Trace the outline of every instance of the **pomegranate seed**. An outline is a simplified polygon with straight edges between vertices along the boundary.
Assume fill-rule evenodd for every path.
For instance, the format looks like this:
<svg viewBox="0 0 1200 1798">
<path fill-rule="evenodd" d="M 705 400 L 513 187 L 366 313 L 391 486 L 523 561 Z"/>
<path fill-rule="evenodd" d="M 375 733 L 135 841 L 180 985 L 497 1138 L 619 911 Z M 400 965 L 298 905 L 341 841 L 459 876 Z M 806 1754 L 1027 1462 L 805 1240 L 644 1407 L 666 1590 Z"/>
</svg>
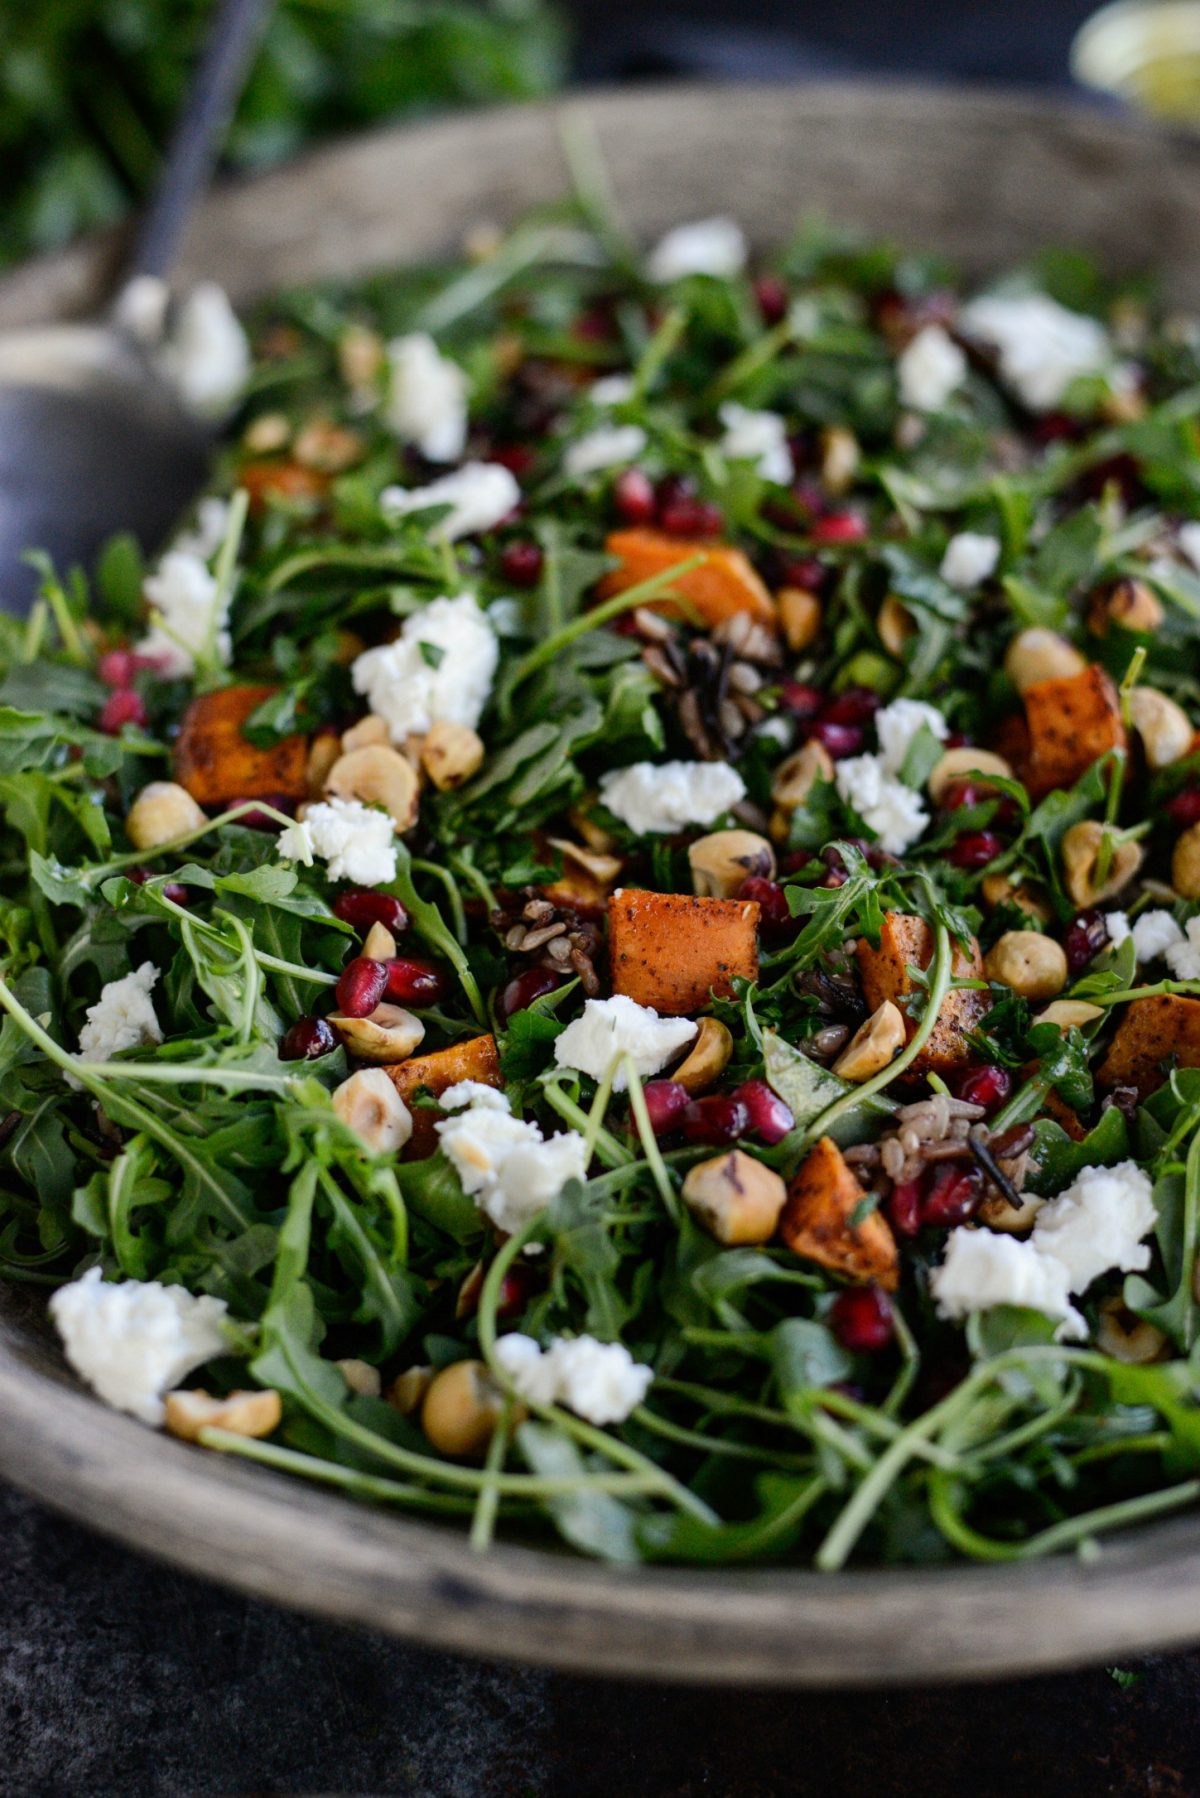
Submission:
<svg viewBox="0 0 1200 1798">
<path fill-rule="evenodd" d="M 384 962 L 357 955 L 347 963 L 337 983 L 336 996 L 339 1009 L 345 1015 L 351 1017 L 367 1017 L 383 999 L 388 986 L 388 967 Z"/>
<path fill-rule="evenodd" d="M 657 523 L 665 533 L 682 537 L 703 537 L 717 534 L 723 526 L 723 515 L 719 508 L 694 496 L 682 495 L 664 502 L 659 501 Z"/>
<path fill-rule="evenodd" d="M 994 831 L 984 830 L 965 833 L 959 836 L 948 852 L 948 858 L 954 866 L 965 869 L 973 869 L 985 866 L 1001 852 L 1004 843 Z"/>
<path fill-rule="evenodd" d="M 519 588 L 534 588 L 541 577 L 544 559 L 540 546 L 530 540 L 519 540 L 505 546 L 500 557 L 501 572 L 508 583 Z"/>
<path fill-rule="evenodd" d="M 597 305 L 581 313 L 572 325 L 572 334 L 579 340 L 590 342 L 600 342 L 610 340 L 615 334 L 614 321 L 610 310 L 605 306 Z"/>
<path fill-rule="evenodd" d="M 830 571 L 816 558 L 786 557 L 781 560 L 779 585 L 801 588 L 820 595 L 828 582 Z"/>
<path fill-rule="evenodd" d="M 1077 977 L 1109 942 L 1107 923 L 1103 913 L 1093 908 L 1079 913 L 1066 932 L 1063 944 L 1071 977 Z"/>
<path fill-rule="evenodd" d="M 788 292 L 785 284 L 778 276 L 764 275 L 757 278 L 753 284 L 754 297 L 764 323 L 769 326 L 780 323 L 787 314 L 788 304 Z"/>
<path fill-rule="evenodd" d="M 528 476 L 536 463 L 536 451 L 527 444 L 496 444 L 489 450 L 487 459 L 498 463 L 507 468 L 519 481 Z"/>
<path fill-rule="evenodd" d="M 643 1092 L 652 1129 L 656 1137 L 668 1134 L 676 1128 L 681 1115 L 691 1102 L 687 1089 L 677 1082 L 669 1079 L 649 1081 L 644 1087 Z"/>
<path fill-rule="evenodd" d="M 508 1270 L 501 1283 L 497 1306 L 497 1317 L 506 1320 L 521 1314 L 540 1287 L 542 1278 L 530 1262 L 517 1262 Z"/>
<path fill-rule="evenodd" d="M 427 1006 L 434 1004 L 442 996 L 446 985 L 443 973 L 429 964 L 412 958 L 391 958 L 385 964 L 386 998 L 394 1003 Z"/>
<path fill-rule="evenodd" d="M 331 1052 L 336 1046 L 336 1038 L 330 1025 L 324 1018 L 304 1017 L 295 1022 L 284 1034 L 278 1046 L 278 1058 L 285 1061 L 314 1059 Z"/>
<path fill-rule="evenodd" d="M 338 894 L 332 909 L 335 916 L 365 934 L 372 924 L 379 922 L 395 935 L 408 927 L 409 917 L 401 901 L 390 895 L 370 889 L 351 887 Z"/>
<path fill-rule="evenodd" d="M 100 680 L 110 687 L 125 688 L 129 686 L 137 671 L 137 658 L 130 649 L 118 649 L 106 652 L 100 657 L 97 666 L 97 673 Z"/>
<path fill-rule="evenodd" d="M 965 781 L 952 781 L 945 790 L 940 802 L 940 809 L 948 812 L 976 805 L 980 802 L 982 796 L 980 790 L 975 784 Z"/>
<path fill-rule="evenodd" d="M 796 921 L 792 918 L 785 889 L 776 881 L 760 876 L 749 876 L 742 884 L 738 891 L 739 898 L 757 902 L 760 907 L 760 929 L 764 935 L 777 935 L 790 929 Z"/>
<path fill-rule="evenodd" d="M 822 720 L 842 724 L 865 725 L 881 707 L 880 697 L 872 689 L 861 687 L 851 687 L 827 702 L 821 713 Z"/>
<path fill-rule="evenodd" d="M 782 1141 L 794 1127 L 795 1121 L 792 1111 L 764 1080 L 749 1080 L 738 1087 L 732 1097 L 745 1107 L 750 1127 L 765 1145 L 773 1146 Z"/>
<path fill-rule="evenodd" d="M 241 816 L 236 822 L 242 827 L 261 831 L 278 831 L 279 827 L 278 819 L 265 810 L 252 809 Z M 291 815 L 295 809 L 295 800 L 286 794 L 278 793 L 269 793 L 258 796 L 264 805 L 269 805 L 277 811 Z"/>
<path fill-rule="evenodd" d="M 1045 415 L 1032 426 L 1032 433 L 1036 441 L 1041 444 L 1049 444 L 1053 442 L 1075 440 L 1081 435 L 1084 427 L 1081 421 L 1060 412 L 1053 412 Z"/>
<path fill-rule="evenodd" d="M 747 1131 L 750 1122 L 747 1106 L 736 1094 L 715 1094 L 689 1103 L 679 1116 L 679 1126 L 686 1143 L 718 1145 L 735 1141 Z"/>
<path fill-rule="evenodd" d="M 166 882 L 161 889 L 164 898 L 182 907 L 186 907 L 190 901 L 190 892 L 186 885 L 176 882 Z"/>
<path fill-rule="evenodd" d="M 971 1070 L 963 1077 L 958 1086 L 958 1097 L 968 1103 L 982 1106 L 990 1113 L 1008 1098 L 1011 1091 L 1011 1077 L 1005 1069 L 994 1065 L 986 1065 Z"/>
<path fill-rule="evenodd" d="M 650 524 L 654 518 L 657 504 L 654 487 L 648 476 L 641 469 L 629 468 L 619 475 L 614 484 L 612 494 L 614 508 L 621 520 L 630 525 L 641 526 Z"/>
<path fill-rule="evenodd" d="M 1173 822 L 1184 828 L 1200 821 L 1200 788 L 1191 787 L 1184 789 L 1165 802 L 1164 809 Z"/>
<path fill-rule="evenodd" d="M 697 511 L 696 534 L 702 537 L 718 536 L 724 528 L 724 515 L 720 507 L 713 502 L 700 501 Z"/>
<path fill-rule="evenodd" d="M 810 734 L 821 743 L 834 760 L 856 754 L 863 748 L 864 732 L 861 727 L 822 718 L 813 725 Z"/>
<path fill-rule="evenodd" d="M 966 733 L 962 731 L 952 731 L 945 740 L 945 749 L 973 746 L 973 739 Z"/>
<path fill-rule="evenodd" d="M 816 717 L 826 703 L 826 696 L 819 688 L 789 679 L 782 682 L 779 691 L 781 704 L 801 720 L 808 720 Z"/>
<path fill-rule="evenodd" d="M 895 1233 L 903 1238 L 913 1238 L 918 1234 L 921 1220 L 922 1183 L 920 1178 L 895 1184 L 887 1202 L 888 1215 Z"/>
<path fill-rule="evenodd" d="M 865 539 L 867 535 L 866 521 L 859 515 L 851 512 L 836 512 L 817 519 L 812 526 L 811 534 L 814 541 L 825 544 L 856 543 Z"/>
<path fill-rule="evenodd" d="M 920 1219 L 922 1226 L 939 1228 L 956 1226 L 966 1221 L 973 1214 L 981 1195 L 981 1182 L 978 1170 L 974 1168 L 958 1168 L 946 1166 L 939 1169 L 921 1206 Z"/>
<path fill-rule="evenodd" d="M 536 999 L 554 991 L 562 984 L 562 977 L 546 968 L 534 967 L 525 970 L 510 980 L 502 990 L 498 1000 L 498 1011 L 501 1018 L 505 1020 L 530 1006 Z"/>
<path fill-rule="evenodd" d="M 111 693 L 101 709 L 98 721 L 99 729 L 107 734 L 118 735 L 125 724 L 145 725 L 146 719 L 146 707 L 139 693 L 131 689 L 119 688 Z"/>
<path fill-rule="evenodd" d="M 793 502 L 808 516 L 809 520 L 820 518 L 826 511 L 826 495 L 818 480 L 811 476 L 803 476 L 794 482 L 789 491 Z"/>
<path fill-rule="evenodd" d="M 829 1314 L 829 1325 L 838 1342 L 851 1353 L 876 1353 L 887 1347 L 893 1336 L 893 1315 L 890 1301 L 882 1289 L 875 1285 L 845 1289 L 837 1295 Z"/>
</svg>

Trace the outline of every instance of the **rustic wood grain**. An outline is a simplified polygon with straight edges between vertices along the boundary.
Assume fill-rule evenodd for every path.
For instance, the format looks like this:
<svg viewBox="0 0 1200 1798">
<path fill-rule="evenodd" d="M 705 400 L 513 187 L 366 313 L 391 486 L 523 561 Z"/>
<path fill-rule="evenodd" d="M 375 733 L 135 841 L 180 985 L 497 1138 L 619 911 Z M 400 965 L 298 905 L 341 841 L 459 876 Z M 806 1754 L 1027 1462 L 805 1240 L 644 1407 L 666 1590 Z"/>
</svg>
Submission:
<svg viewBox="0 0 1200 1798">
<path fill-rule="evenodd" d="M 0 1474 L 82 1521 L 182 1566 L 266 1597 L 466 1652 L 653 1678 L 788 1685 L 874 1683 L 1026 1672 L 1179 1645 L 1200 1637 L 1200 1522 L 1184 1519 L 1112 1540 L 1095 1560 L 820 1576 L 792 1570 L 613 1570 L 549 1551 L 507 1545 L 475 1557 L 459 1532 L 386 1514 L 164 1438 L 90 1400 L 68 1376 L 28 1293 L 0 1286 Z M 1065 242 L 1098 252 L 1111 268 L 1160 267 L 1173 300 L 1194 304 L 1200 292 L 1200 142 L 1017 97 L 856 85 L 782 88 L 680 86 L 584 98 L 567 109 L 595 128 L 628 224 L 643 239 L 684 218 L 722 210 L 738 214 L 756 242 L 777 242 L 800 217 L 814 212 L 944 253 L 977 271 Z M 381 134 L 321 152 L 299 165 L 224 191 L 201 211 L 187 248 L 183 277 L 217 276 L 240 301 L 284 283 L 343 275 L 452 249 L 466 228 L 559 195 L 566 181 L 553 108 L 525 108 Z M 116 253 L 111 237 L 28 266 L 0 284 L 0 326 L 71 314 L 94 302 Z"/>
</svg>

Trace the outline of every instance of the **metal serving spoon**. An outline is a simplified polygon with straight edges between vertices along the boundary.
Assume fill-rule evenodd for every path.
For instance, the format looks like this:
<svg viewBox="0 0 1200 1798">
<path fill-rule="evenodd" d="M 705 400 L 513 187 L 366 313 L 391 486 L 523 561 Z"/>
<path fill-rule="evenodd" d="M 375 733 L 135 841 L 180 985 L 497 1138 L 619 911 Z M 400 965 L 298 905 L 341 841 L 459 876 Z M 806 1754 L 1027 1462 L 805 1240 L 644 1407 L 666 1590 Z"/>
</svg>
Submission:
<svg viewBox="0 0 1200 1798">
<path fill-rule="evenodd" d="M 89 563 L 106 536 L 128 528 L 150 549 L 157 546 L 205 479 L 213 444 L 213 428 L 187 411 L 127 321 L 132 284 L 144 277 L 165 277 L 194 204 L 207 185 L 270 0 L 222 0 L 190 95 L 173 136 L 158 187 L 139 232 L 122 287 L 106 318 L 96 322 L 31 328 L 0 334 L 0 607 L 19 614 L 29 609 L 37 579 L 21 557 L 31 546 L 46 549 L 60 567 Z"/>
</svg>

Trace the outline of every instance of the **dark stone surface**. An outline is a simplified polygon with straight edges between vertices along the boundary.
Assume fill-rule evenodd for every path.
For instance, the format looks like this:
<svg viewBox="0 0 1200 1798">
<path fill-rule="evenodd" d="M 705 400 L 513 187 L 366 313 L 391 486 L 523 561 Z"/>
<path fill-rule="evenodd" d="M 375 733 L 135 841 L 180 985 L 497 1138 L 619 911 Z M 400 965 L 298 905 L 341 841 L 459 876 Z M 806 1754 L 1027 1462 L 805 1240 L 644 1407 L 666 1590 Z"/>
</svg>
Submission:
<svg viewBox="0 0 1200 1798">
<path fill-rule="evenodd" d="M 1200 1655 L 1152 1660 L 1127 1691 L 1102 1669 L 1036 1681 L 878 1693 L 789 1694 L 637 1687 L 462 1660 L 286 1613 L 197 1582 L 107 1543 L 0 1488 L 0 1794 L 8 1798 L 231 1798 L 252 1794 L 394 1794 L 401 1798 L 695 1798 L 703 1795 L 906 1798 L 918 1789 L 925 1798 L 1058 1798 L 1084 1790 L 1093 1798 L 1183 1798 L 1200 1790 Z"/>
</svg>

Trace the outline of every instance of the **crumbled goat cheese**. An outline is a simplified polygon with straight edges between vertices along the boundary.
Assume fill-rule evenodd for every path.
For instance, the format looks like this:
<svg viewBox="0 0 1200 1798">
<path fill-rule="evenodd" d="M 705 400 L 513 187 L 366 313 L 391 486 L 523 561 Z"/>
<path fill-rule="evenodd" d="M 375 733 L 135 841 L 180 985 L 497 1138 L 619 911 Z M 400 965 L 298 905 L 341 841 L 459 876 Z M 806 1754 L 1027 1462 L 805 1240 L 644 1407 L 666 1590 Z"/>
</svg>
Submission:
<svg viewBox="0 0 1200 1798">
<path fill-rule="evenodd" d="M 230 523 L 230 504 L 220 496 L 207 496 L 200 501 L 191 523 L 176 535 L 170 545 L 171 550 L 196 557 L 205 562 L 209 562 L 224 542 Z"/>
<path fill-rule="evenodd" d="M 597 1427 L 625 1421 L 644 1398 L 654 1378 L 652 1368 L 635 1362 L 627 1348 L 621 1343 L 602 1343 L 588 1334 L 573 1339 L 558 1337 L 543 1351 L 533 1338 L 515 1332 L 498 1339 L 495 1358 L 521 1397 L 534 1404 L 560 1403 Z"/>
<path fill-rule="evenodd" d="M 1171 971 L 1177 979 L 1191 981 L 1200 980 L 1200 916 L 1188 920 L 1185 937 L 1166 946 L 1162 953 Z"/>
<path fill-rule="evenodd" d="M 993 574 L 999 559 L 1001 547 L 999 540 L 989 535 L 969 531 L 959 533 L 952 537 L 947 545 L 940 567 L 941 577 L 949 584 L 960 590 L 968 590 L 976 587 Z"/>
<path fill-rule="evenodd" d="M 1179 527 L 1177 535 L 1179 547 L 1185 557 L 1192 565 L 1194 569 L 1200 570 L 1200 522 L 1186 522 Z"/>
<path fill-rule="evenodd" d="M 786 423 L 780 415 L 772 411 L 749 409 L 735 402 L 727 402 L 721 406 L 719 415 L 725 430 L 718 447 L 728 460 L 750 460 L 764 480 L 780 485 L 788 485 L 794 477 L 794 463 L 787 439 Z"/>
<path fill-rule="evenodd" d="M 365 887 L 385 886 L 396 878 L 394 824 L 390 814 L 357 801 L 334 798 L 308 805 L 303 819 L 291 824 L 278 835 L 277 852 L 286 860 L 311 863 L 314 855 L 326 861 L 330 880 L 346 880 Z"/>
<path fill-rule="evenodd" d="M 1068 310 L 1042 293 L 1019 296 L 983 296 L 970 303 L 960 315 L 960 327 L 970 336 L 997 352 L 1002 379 L 1031 411 L 1044 412 L 1056 406 L 1076 376 L 1109 373 L 1112 358 L 1110 336 L 1097 320 Z"/>
<path fill-rule="evenodd" d="M 160 970 L 147 960 L 134 972 L 104 985 L 98 1001 L 87 1009 L 85 1022 L 80 1031 L 78 1059 L 85 1062 L 107 1062 L 116 1054 L 132 1048 L 160 1044 L 163 1040 L 163 1034 L 150 995 L 159 978 Z M 71 1085 L 79 1085 L 73 1076 L 67 1076 Z"/>
<path fill-rule="evenodd" d="M 457 1083 L 446 1089 L 438 1098 L 440 1108 L 448 1112 L 461 1110 L 469 1106 L 504 1111 L 510 1111 L 509 1099 L 503 1091 L 480 1082 L 468 1079 Z"/>
<path fill-rule="evenodd" d="M 554 1042 L 555 1064 L 588 1074 L 598 1082 L 603 1079 L 615 1056 L 631 1055 L 638 1077 L 645 1079 L 658 1073 L 671 1059 L 694 1040 L 698 1027 L 690 1019 L 660 1018 L 657 1012 L 622 994 L 603 1000 L 586 1000 L 581 1016 L 570 1023 Z M 613 1083 L 614 1092 L 625 1091 L 627 1083 L 624 1067 L 619 1064 Z"/>
<path fill-rule="evenodd" d="M 839 761 L 835 766 L 835 784 L 839 795 L 871 831 L 884 851 L 896 855 L 902 854 L 921 836 L 930 819 L 919 794 L 886 771 L 880 757 L 868 754 Z"/>
<path fill-rule="evenodd" d="M 567 447 L 563 459 L 564 472 L 573 479 L 581 480 L 596 472 L 634 461 L 646 446 L 646 432 L 639 426 L 630 424 L 600 427 L 586 434 Z"/>
<path fill-rule="evenodd" d="M 1132 935 L 1132 930 L 1126 913 L 1119 911 L 1106 913 L 1104 920 L 1108 938 L 1108 943 L 1111 948 L 1117 948 Z"/>
<path fill-rule="evenodd" d="M 196 286 L 182 302 L 168 340 L 159 354 L 163 368 L 189 408 L 202 416 L 213 417 L 226 413 L 238 398 L 250 371 L 250 354 L 247 338 L 222 287 L 207 281 Z"/>
<path fill-rule="evenodd" d="M 618 373 L 603 377 L 593 383 L 587 392 L 587 398 L 590 403 L 600 408 L 614 407 L 626 402 L 633 396 L 635 385 L 633 375 Z"/>
<path fill-rule="evenodd" d="M 942 1265 L 932 1270 L 929 1284 L 942 1317 L 957 1319 L 1002 1305 L 1031 1308 L 1060 1321 L 1059 1337 L 1085 1337 L 1086 1323 L 1071 1304 L 1068 1269 L 1052 1257 L 1039 1253 L 1031 1242 L 981 1228 L 957 1227 L 948 1234 Z"/>
<path fill-rule="evenodd" d="M 1138 963 L 1148 963 L 1162 956 L 1177 946 L 1186 944 L 1185 934 L 1168 911 L 1161 908 L 1142 913 L 1131 926 L 1124 912 L 1109 912 L 1105 917 L 1110 945 L 1117 948 L 1131 935 Z"/>
<path fill-rule="evenodd" d="M 877 713 L 875 721 L 878 741 L 884 772 L 898 776 L 913 741 L 926 726 L 939 741 L 944 741 L 949 734 L 949 726 L 940 711 L 928 703 L 901 697 Z"/>
<path fill-rule="evenodd" d="M 423 331 L 393 339 L 388 346 L 390 378 L 384 413 L 386 423 L 401 441 L 415 446 L 424 457 L 433 462 L 453 462 L 462 455 L 468 434 L 467 377 L 457 363 L 441 355 L 432 337 Z"/>
<path fill-rule="evenodd" d="M 355 692 L 365 696 L 372 712 L 388 721 L 393 742 L 402 743 L 410 733 L 426 733 L 436 721 L 476 727 L 487 702 L 498 662 L 499 646 L 492 624 L 469 593 L 455 597 L 441 596 L 407 617 L 396 640 L 365 652 L 352 663 L 351 677 Z"/>
<path fill-rule="evenodd" d="M 1150 1247 L 1142 1240 L 1157 1223 L 1150 1177 L 1132 1160 L 1110 1167 L 1085 1167 L 1070 1186 L 1038 1210 L 1031 1239 L 1034 1250 L 1057 1261 L 1066 1269 L 1070 1292 L 1082 1294 L 1097 1277 L 1113 1268 L 1125 1272 L 1145 1269 L 1150 1263 Z"/>
<path fill-rule="evenodd" d="M 746 787 L 740 775 L 726 763 L 672 761 L 658 764 L 642 762 L 603 774 L 600 783 L 600 802 L 636 835 L 675 833 L 693 824 L 709 825 L 745 797 Z"/>
<path fill-rule="evenodd" d="M 465 1193 L 473 1199 L 497 1227 L 510 1235 L 521 1229 L 555 1197 L 569 1180 L 585 1178 L 587 1154 L 584 1138 L 572 1130 L 545 1139 L 537 1123 L 513 1117 L 507 1108 L 495 1106 L 492 1089 L 486 1089 L 490 1097 L 483 1104 L 477 1101 L 435 1124 L 442 1148 L 458 1174 Z"/>
<path fill-rule="evenodd" d="M 689 275 L 698 274 L 723 278 L 735 276 L 744 268 L 747 258 L 747 247 L 742 231 L 735 221 L 723 216 L 682 224 L 667 232 L 652 249 L 647 260 L 647 272 L 651 281 L 669 283 Z"/>
<path fill-rule="evenodd" d="M 223 594 L 207 564 L 207 558 L 183 549 L 171 549 L 161 558 L 154 572 L 144 582 L 145 596 L 150 606 L 150 630 L 136 646 L 138 653 L 155 659 L 169 678 L 192 676 L 199 661 L 229 664 L 233 644 L 227 626 L 229 594 Z"/>
<path fill-rule="evenodd" d="M 456 470 L 422 487 L 409 489 L 390 485 L 380 494 L 380 505 L 385 514 L 396 517 L 433 507 L 450 507 L 449 513 L 434 526 L 434 534 L 449 540 L 494 529 L 520 501 L 520 488 L 511 471 L 499 463 L 469 461 Z"/>
<path fill-rule="evenodd" d="M 935 412 L 943 409 L 948 399 L 964 382 L 968 365 L 963 351 L 940 325 L 930 324 L 919 330 L 897 359 L 897 374 L 900 396 L 903 405 L 917 411 Z"/>
<path fill-rule="evenodd" d="M 102 1282 L 100 1268 L 92 1268 L 81 1278 L 55 1291 L 49 1302 L 50 1314 L 61 1337 L 68 1362 L 107 1404 L 154 1426 L 163 1422 L 162 1396 L 200 1365 L 225 1352 L 227 1345 L 220 1326 L 227 1313 L 226 1301 L 207 1295 L 196 1297 L 180 1286 L 130 1280 L 118 1283 Z"/>
</svg>

